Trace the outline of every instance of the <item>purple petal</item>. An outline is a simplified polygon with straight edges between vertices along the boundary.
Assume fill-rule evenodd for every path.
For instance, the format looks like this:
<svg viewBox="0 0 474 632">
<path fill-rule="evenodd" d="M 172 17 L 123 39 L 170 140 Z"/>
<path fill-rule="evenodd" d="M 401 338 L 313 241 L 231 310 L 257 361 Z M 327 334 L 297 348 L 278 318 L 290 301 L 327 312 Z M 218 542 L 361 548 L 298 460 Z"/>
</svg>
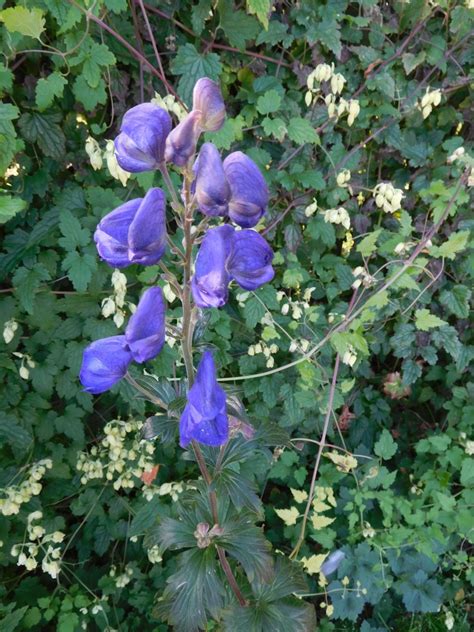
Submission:
<svg viewBox="0 0 474 632">
<path fill-rule="evenodd" d="M 345 557 L 345 553 L 341 550 L 337 550 L 332 553 L 327 558 L 322 565 L 320 570 L 326 577 L 335 572 Z"/>
<path fill-rule="evenodd" d="M 231 198 L 229 204 L 229 216 L 237 224 L 245 228 L 249 228 L 256 225 L 266 210 L 269 196 L 266 183 L 256 164 L 247 156 L 241 152 L 233 152 L 225 159 L 223 164 L 225 174 L 231 189 Z"/>
<path fill-rule="evenodd" d="M 161 288 L 157 287 L 152 287 L 145 291 L 140 300 L 136 311 L 131 317 L 126 329 L 125 335 L 126 341 L 129 347 L 134 360 L 139 363 L 145 362 L 157 356 L 163 347 L 165 339 L 165 303 Z"/>
<path fill-rule="evenodd" d="M 247 229 L 235 232 L 232 246 L 232 250 L 227 262 L 227 269 L 229 273 L 237 282 L 242 287 L 247 290 L 255 290 L 271 280 L 274 276 L 274 271 L 271 264 L 273 257 L 273 252 L 270 246 L 260 234 L 253 230 Z"/>
<path fill-rule="evenodd" d="M 84 351 L 83 356 L 83 360 L 79 376 L 86 392 L 97 394 L 101 393 L 109 389 L 115 384 L 123 378 L 127 371 L 129 365 L 132 360 L 132 356 L 125 340 L 125 336 L 114 336 L 92 342 Z"/>
<path fill-rule="evenodd" d="M 220 155 L 216 147 L 211 143 L 207 142 L 202 145 L 197 159 L 193 168 L 196 175 L 194 190 L 200 211 L 205 214 L 211 216 L 225 216 L 227 213 L 230 194 L 230 188 L 225 176 Z"/>
<path fill-rule="evenodd" d="M 193 92 L 193 110 L 199 110 L 202 114 L 202 128 L 206 131 L 217 131 L 223 126 L 225 118 L 225 106 L 220 88 L 215 82 L 208 78 L 201 78 L 196 82 Z"/>
<path fill-rule="evenodd" d="M 141 197 L 127 202 L 105 216 L 99 223 L 95 232 L 94 237 L 99 255 L 103 259 L 112 267 L 122 268 L 130 265 L 128 250 L 128 233 L 130 225 L 142 201 Z"/>
<path fill-rule="evenodd" d="M 224 225 L 208 230 L 203 240 L 195 262 L 195 273 L 192 279 L 192 292 L 195 304 L 201 308 L 211 307 L 222 307 L 227 301 L 230 278 L 226 268 L 226 261 L 230 252 L 234 230 L 230 225 Z"/>
<path fill-rule="evenodd" d="M 140 172 L 158 168 L 164 157 L 165 141 L 171 129 L 171 118 L 165 110 L 151 103 L 144 103 L 130 109 L 123 117 L 121 128 L 121 132 L 115 140 L 115 152 L 118 163 L 125 170 L 131 172 Z"/>
<path fill-rule="evenodd" d="M 192 439 L 207 445 L 216 446 L 221 445 L 228 440 L 228 420 L 226 412 L 226 394 L 217 382 L 214 360 L 210 351 L 206 351 L 203 355 L 198 367 L 195 381 L 188 394 L 188 403 L 181 417 L 180 424 L 180 445 L 185 448 Z"/>
<path fill-rule="evenodd" d="M 201 114 L 197 111 L 191 111 L 179 125 L 174 128 L 167 138 L 166 142 L 165 155 L 166 161 L 171 162 L 178 166 L 185 166 L 196 150 L 196 146 L 201 130 Z"/>
<path fill-rule="evenodd" d="M 152 265 L 158 262 L 165 252 L 167 239 L 166 224 L 165 196 L 162 190 L 158 188 L 153 188 L 148 191 L 146 195 L 142 200 L 130 225 L 128 236 L 129 257 L 131 262 L 143 265 Z"/>
</svg>

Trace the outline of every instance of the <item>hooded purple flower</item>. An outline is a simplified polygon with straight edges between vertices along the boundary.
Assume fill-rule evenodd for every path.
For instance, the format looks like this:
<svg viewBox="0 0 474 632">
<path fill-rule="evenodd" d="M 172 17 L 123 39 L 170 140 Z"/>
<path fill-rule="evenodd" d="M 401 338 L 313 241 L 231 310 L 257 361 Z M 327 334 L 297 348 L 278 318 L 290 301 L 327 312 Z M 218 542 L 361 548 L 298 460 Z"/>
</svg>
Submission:
<svg viewBox="0 0 474 632">
<path fill-rule="evenodd" d="M 126 343 L 125 336 L 119 335 L 98 340 L 90 344 L 84 351 L 83 356 L 83 360 L 79 376 L 86 392 L 97 394 L 101 393 L 109 389 L 124 377 L 132 360 L 132 355 Z"/>
<path fill-rule="evenodd" d="M 241 287 L 247 290 L 255 290 L 264 284 L 272 280 L 274 276 L 274 271 L 271 264 L 273 257 L 273 252 L 270 246 L 260 234 L 253 230 L 248 229 L 235 232 L 232 242 L 232 249 L 226 266 L 229 273 Z"/>
<path fill-rule="evenodd" d="M 180 433 L 180 445 L 184 448 L 193 440 L 212 446 L 220 446 L 228 440 L 228 418 L 226 412 L 226 398 L 224 390 L 217 384 L 216 373 L 213 357 L 211 351 L 205 351 L 202 357 L 197 370 L 195 382 L 189 391 L 187 397 L 187 404 L 181 416 L 179 429 Z"/>
<path fill-rule="evenodd" d="M 321 567 L 321 571 L 326 577 L 335 572 L 345 557 L 345 553 L 341 550 L 337 550 L 332 552 L 324 562 Z"/>
<path fill-rule="evenodd" d="M 123 118 L 120 133 L 115 140 L 115 153 L 118 163 L 124 170 L 134 173 L 157 169 L 164 159 L 165 141 L 171 129 L 171 118 L 165 110 L 151 103 L 144 103 L 134 107 L 127 111 Z"/>
<path fill-rule="evenodd" d="M 234 229 L 227 224 L 208 230 L 204 238 L 195 262 L 195 273 L 192 279 L 192 292 L 195 304 L 200 307 L 222 307 L 227 301 L 230 278 L 226 268 L 226 261 L 231 249 Z"/>
<path fill-rule="evenodd" d="M 215 82 L 208 78 L 201 78 L 196 82 L 193 92 L 193 110 L 200 111 L 202 115 L 202 127 L 203 131 L 217 131 L 223 126 L 225 117 L 225 106 L 219 86 Z"/>
<path fill-rule="evenodd" d="M 133 358 L 136 362 L 141 363 L 148 361 L 158 355 L 164 345 L 165 339 L 165 304 L 162 291 L 160 287 L 151 287 L 145 291 L 140 300 L 137 309 L 130 319 L 125 332 L 125 338 Z"/>
<path fill-rule="evenodd" d="M 230 188 L 224 173 L 221 157 L 216 147 L 212 143 L 208 142 L 202 145 L 197 159 L 194 165 L 193 170 L 196 176 L 194 184 L 194 190 L 200 211 L 206 215 L 211 216 L 226 216 L 228 209 L 228 204 L 230 196 Z"/>
<path fill-rule="evenodd" d="M 171 162 L 180 167 L 185 166 L 196 150 L 196 145 L 201 132 L 201 113 L 197 111 L 191 111 L 184 119 L 184 120 L 175 127 L 166 139 L 165 160 Z"/>
<path fill-rule="evenodd" d="M 265 212 L 268 203 L 269 195 L 266 183 L 256 164 L 247 156 L 241 152 L 232 152 L 224 161 L 223 165 L 225 174 L 231 190 L 231 198 L 229 204 L 229 216 L 237 224 L 245 228 L 249 228 L 255 226 Z"/>
<path fill-rule="evenodd" d="M 159 187 L 149 190 L 144 198 L 138 198 L 125 203 L 104 217 L 97 226 L 94 237 L 100 257 L 113 267 L 123 268 L 133 263 L 144 265 L 151 265 L 157 263 L 165 252 L 167 239 L 166 226 L 165 195 Z"/>
</svg>

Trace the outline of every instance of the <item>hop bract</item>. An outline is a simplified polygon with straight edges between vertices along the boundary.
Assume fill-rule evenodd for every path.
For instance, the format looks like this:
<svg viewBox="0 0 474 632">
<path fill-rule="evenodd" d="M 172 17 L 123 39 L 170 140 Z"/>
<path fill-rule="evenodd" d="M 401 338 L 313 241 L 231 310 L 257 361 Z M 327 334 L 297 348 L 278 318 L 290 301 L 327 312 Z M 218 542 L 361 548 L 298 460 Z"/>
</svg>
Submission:
<svg viewBox="0 0 474 632">
<path fill-rule="evenodd" d="M 125 203 L 104 217 L 97 227 L 94 237 L 99 254 L 111 267 L 122 268 L 134 263 L 145 265 L 152 265 L 158 262 L 165 252 L 167 239 L 166 224 L 165 195 L 159 187 L 149 190 L 144 198 L 138 198 Z"/>
<path fill-rule="evenodd" d="M 220 446 L 228 440 L 229 427 L 228 418 L 226 412 L 226 398 L 224 390 L 217 384 L 215 365 L 211 351 L 205 351 L 198 366 L 195 382 L 187 394 L 187 403 L 180 420 L 179 430 L 180 434 L 180 445 L 184 448 L 193 440 L 211 446 Z"/>
<path fill-rule="evenodd" d="M 165 110 L 152 103 L 143 103 L 132 108 L 124 115 L 119 134 L 115 140 L 115 154 L 120 167 L 126 171 L 133 173 L 146 171 L 159 168 L 164 159 L 165 142 L 172 125 L 170 116 Z"/>
</svg>

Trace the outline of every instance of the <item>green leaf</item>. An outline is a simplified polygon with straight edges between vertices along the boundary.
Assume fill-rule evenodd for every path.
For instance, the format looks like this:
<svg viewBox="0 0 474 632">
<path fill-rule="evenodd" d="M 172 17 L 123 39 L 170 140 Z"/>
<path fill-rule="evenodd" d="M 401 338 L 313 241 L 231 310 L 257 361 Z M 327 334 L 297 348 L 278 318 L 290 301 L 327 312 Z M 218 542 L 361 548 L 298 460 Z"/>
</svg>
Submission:
<svg viewBox="0 0 474 632">
<path fill-rule="evenodd" d="M 224 123 L 221 129 L 215 132 L 210 132 L 206 133 L 205 137 L 216 145 L 220 149 L 224 149 L 229 150 L 236 141 L 242 140 L 243 136 L 242 130 L 245 126 L 245 121 L 240 115 L 235 118 L 227 118 Z"/>
<path fill-rule="evenodd" d="M 75 289 L 79 292 L 85 292 L 92 277 L 92 273 L 97 269 L 97 258 L 90 254 L 81 254 L 76 251 L 68 253 L 62 262 L 63 268 L 67 271 L 69 279 L 70 279 Z"/>
<path fill-rule="evenodd" d="M 50 274 L 42 265 L 37 265 L 31 269 L 24 267 L 18 268 L 13 277 L 13 281 L 15 289 L 15 293 L 18 297 L 21 305 L 29 314 L 33 313 L 35 293 L 36 289 L 40 286 L 41 282 L 50 279 Z"/>
<path fill-rule="evenodd" d="M 281 95 L 275 90 L 273 89 L 268 91 L 257 99 L 257 110 L 262 114 L 268 114 L 276 111 L 280 108 L 281 102 Z"/>
<path fill-rule="evenodd" d="M 432 246 L 430 249 L 430 254 L 435 257 L 445 257 L 451 260 L 454 260 L 457 253 L 465 249 L 469 238 L 470 233 L 467 231 L 463 231 L 452 233 L 447 240 L 440 246 Z"/>
<path fill-rule="evenodd" d="M 460 479 L 461 485 L 468 487 L 474 484 L 474 458 L 467 458 L 462 461 Z"/>
<path fill-rule="evenodd" d="M 251 14 L 255 15 L 267 31 L 269 24 L 268 17 L 270 13 L 271 9 L 271 0 L 246 0 L 247 11 Z"/>
<path fill-rule="evenodd" d="M 13 32 L 17 32 L 23 35 L 39 39 L 45 28 L 45 20 L 43 11 L 35 7 L 30 10 L 22 6 L 15 6 L 17 7 L 8 8 L 0 12 L 0 20 L 3 21 L 8 31 Z"/>
<path fill-rule="evenodd" d="M 294 117 L 289 120 L 287 131 L 289 138 L 294 142 L 301 145 L 301 144 L 312 143 L 320 144 L 320 139 L 311 123 L 306 119 L 299 117 Z"/>
<path fill-rule="evenodd" d="M 30 448 L 33 441 L 33 437 L 29 431 L 22 427 L 14 416 L 2 414 L 0 418 L 0 439 L 22 453 L 26 453 Z"/>
<path fill-rule="evenodd" d="M 10 195 L 6 195 L 0 194 L 0 224 L 4 224 L 26 208 L 28 202 L 18 197 L 14 197 Z"/>
<path fill-rule="evenodd" d="M 72 251 L 76 248 L 85 247 L 90 241 L 90 232 L 82 227 L 78 219 L 67 209 L 61 211 L 59 225 L 63 237 L 58 240 L 58 243 L 67 251 Z"/>
<path fill-rule="evenodd" d="M 55 97 L 62 97 L 65 85 L 67 85 L 67 81 L 64 76 L 58 72 L 54 72 L 46 78 L 40 78 L 37 83 L 36 88 L 36 102 L 40 112 L 51 106 Z"/>
<path fill-rule="evenodd" d="M 280 141 L 283 140 L 287 132 L 286 123 L 279 117 L 275 118 L 265 117 L 262 121 L 262 126 L 264 131 L 266 135 L 270 136 L 270 135 Z"/>
<path fill-rule="evenodd" d="M 421 63 L 423 63 L 426 57 L 426 51 L 421 51 L 416 54 L 410 53 L 406 53 L 402 55 L 402 60 L 403 66 L 407 75 L 417 68 Z"/>
<path fill-rule="evenodd" d="M 0 121 L 5 120 L 3 121 L 8 121 L 13 120 L 18 118 L 20 114 L 19 108 L 9 103 L 0 103 Z"/>
<path fill-rule="evenodd" d="M 423 308 L 416 310 L 415 315 L 415 325 L 418 330 L 425 331 L 429 331 L 430 329 L 447 325 L 446 321 L 443 320 L 435 315 L 430 313 L 428 309 Z"/>
<path fill-rule="evenodd" d="M 231 45 L 244 51 L 247 41 L 255 39 L 260 30 L 258 23 L 255 19 L 244 12 L 236 9 L 231 0 L 221 0 L 218 4 L 218 8 L 220 20 L 220 26 L 224 31 Z"/>
<path fill-rule="evenodd" d="M 426 573 L 420 569 L 415 572 L 412 576 L 407 577 L 405 581 L 397 582 L 394 587 L 402 596 L 403 602 L 408 612 L 437 612 L 442 602 L 443 590 L 434 579 L 429 579 Z"/>
<path fill-rule="evenodd" d="M 376 249 L 376 243 L 378 238 L 382 231 L 382 229 L 378 229 L 370 233 L 359 242 L 356 249 L 363 257 L 367 257 L 371 255 Z"/>
<path fill-rule="evenodd" d="M 440 301 L 446 308 L 448 312 L 460 318 L 468 318 L 470 309 L 470 301 L 472 293 L 468 287 L 462 285 L 458 285 L 449 290 L 444 290 L 440 296 Z"/>
<path fill-rule="evenodd" d="M 0 619 L 0 629 L 4 632 L 14 632 L 28 610 L 28 605 L 21 608 L 8 613 Z M 11 608 L 14 608 L 14 604 L 10 604 Z"/>
<path fill-rule="evenodd" d="M 192 100 L 192 91 L 197 80 L 202 77 L 208 77 L 217 82 L 222 71 L 222 66 L 219 57 L 216 53 L 209 53 L 202 55 L 197 51 L 194 45 L 187 43 L 179 48 L 178 52 L 171 65 L 172 71 L 175 75 L 181 75 L 178 85 L 178 91 L 186 103 L 191 104 Z"/>
<path fill-rule="evenodd" d="M 194 2 L 191 11 L 191 22 L 193 30 L 198 36 L 202 33 L 206 20 L 210 18 L 211 4 L 211 0 L 200 0 L 196 5 Z"/>
<path fill-rule="evenodd" d="M 131 523 L 128 536 L 130 537 L 142 535 L 149 529 L 155 526 L 159 517 L 163 515 L 164 505 L 160 503 L 158 499 L 155 498 L 150 501 L 145 501 L 135 514 Z"/>
<path fill-rule="evenodd" d="M 94 110 L 99 104 L 105 104 L 107 101 L 107 94 L 104 81 L 101 79 L 96 87 L 91 87 L 82 73 L 76 79 L 73 86 L 73 92 L 77 100 L 81 102 L 88 111 Z"/>
<path fill-rule="evenodd" d="M 19 124 L 25 139 L 31 142 L 36 142 L 44 154 L 58 160 L 64 159 L 66 151 L 65 143 L 66 139 L 62 130 L 58 124 L 60 120 L 60 116 L 53 114 L 23 113 L 19 121 Z"/>
<path fill-rule="evenodd" d="M 397 451 L 398 447 L 391 434 L 387 429 L 383 429 L 383 430 L 377 441 L 374 446 L 374 450 L 375 454 L 384 460 L 388 460 L 392 458 Z"/>
</svg>

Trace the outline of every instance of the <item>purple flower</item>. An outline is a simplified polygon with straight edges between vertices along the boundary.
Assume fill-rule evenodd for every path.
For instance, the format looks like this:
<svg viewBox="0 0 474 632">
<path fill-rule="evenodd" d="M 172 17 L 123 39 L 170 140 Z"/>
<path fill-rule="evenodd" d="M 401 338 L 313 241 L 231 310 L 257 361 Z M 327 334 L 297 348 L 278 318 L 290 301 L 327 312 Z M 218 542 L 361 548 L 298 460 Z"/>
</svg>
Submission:
<svg viewBox="0 0 474 632">
<path fill-rule="evenodd" d="M 228 440 L 228 418 L 226 412 L 226 398 L 224 390 L 217 384 L 216 373 L 213 357 L 211 351 L 206 351 L 202 357 L 197 370 L 195 381 L 187 396 L 187 404 L 181 416 L 179 429 L 180 433 L 180 445 L 184 448 L 193 440 L 212 446 L 220 446 Z"/>
<path fill-rule="evenodd" d="M 134 263 L 145 265 L 151 265 L 157 263 L 165 252 L 167 239 L 166 224 L 165 195 L 159 187 L 149 190 L 144 198 L 138 198 L 125 203 L 104 217 L 97 226 L 94 237 L 99 254 L 110 266 L 122 268 Z"/>
<path fill-rule="evenodd" d="M 326 577 L 335 572 L 345 557 L 345 553 L 341 550 L 337 550 L 332 553 L 327 558 L 322 565 L 320 570 Z"/>
<path fill-rule="evenodd" d="M 202 127 L 203 131 L 217 131 L 223 126 L 225 117 L 225 106 L 219 86 L 215 82 L 208 78 L 201 78 L 196 82 L 193 92 L 193 110 L 201 111 L 202 117 Z"/>
<path fill-rule="evenodd" d="M 97 394 L 101 393 L 109 389 L 124 377 L 127 371 L 129 365 L 132 360 L 132 355 L 125 341 L 125 336 L 119 335 L 98 340 L 92 343 L 84 350 L 82 366 L 80 372 L 80 379 L 86 392 Z"/>
<path fill-rule="evenodd" d="M 165 141 L 171 129 L 171 118 L 165 110 L 151 103 L 144 103 L 130 109 L 123 117 L 120 133 L 115 140 L 115 155 L 120 166 L 125 170 L 133 173 L 157 169 L 164 159 Z"/>
<path fill-rule="evenodd" d="M 222 307 L 227 301 L 230 278 L 226 268 L 226 263 L 232 244 L 234 229 L 227 224 L 208 230 L 204 238 L 195 262 L 195 273 L 192 279 L 192 292 L 195 304 L 200 307 Z"/>
<path fill-rule="evenodd" d="M 228 204 L 230 196 L 230 188 L 224 173 L 221 157 L 216 147 L 211 143 L 207 142 L 202 145 L 197 159 L 194 165 L 193 170 L 196 176 L 194 184 L 194 189 L 199 208 L 201 212 L 209 216 L 226 216 L 228 209 Z"/>
<path fill-rule="evenodd" d="M 140 300 L 136 311 L 131 317 L 127 326 L 125 334 L 125 338 L 133 358 L 137 363 L 142 363 L 153 358 L 159 354 L 165 342 L 165 304 L 162 291 L 160 287 L 151 287 L 145 291 Z"/>
<path fill-rule="evenodd" d="M 231 198 L 229 204 L 229 216 L 237 224 L 245 228 L 249 228 L 255 226 L 265 212 L 268 203 L 269 195 L 266 183 L 256 164 L 247 156 L 241 152 L 233 152 L 223 161 L 224 171 L 231 189 Z"/>
<path fill-rule="evenodd" d="M 165 157 L 166 161 L 171 162 L 178 166 L 185 166 L 196 150 L 196 146 L 201 130 L 201 113 L 197 111 L 191 111 L 184 119 L 184 120 L 175 127 L 168 136 L 166 140 Z"/>
<path fill-rule="evenodd" d="M 255 290 L 264 284 L 272 280 L 274 276 L 274 271 L 271 264 L 273 257 L 273 252 L 270 246 L 260 234 L 253 230 L 246 229 L 239 231 L 235 231 L 232 243 L 232 248 L 231 253 L 227 261 L 227 269 L 232 278 L 243 288 L 247 290 Z"/>
</svg>

